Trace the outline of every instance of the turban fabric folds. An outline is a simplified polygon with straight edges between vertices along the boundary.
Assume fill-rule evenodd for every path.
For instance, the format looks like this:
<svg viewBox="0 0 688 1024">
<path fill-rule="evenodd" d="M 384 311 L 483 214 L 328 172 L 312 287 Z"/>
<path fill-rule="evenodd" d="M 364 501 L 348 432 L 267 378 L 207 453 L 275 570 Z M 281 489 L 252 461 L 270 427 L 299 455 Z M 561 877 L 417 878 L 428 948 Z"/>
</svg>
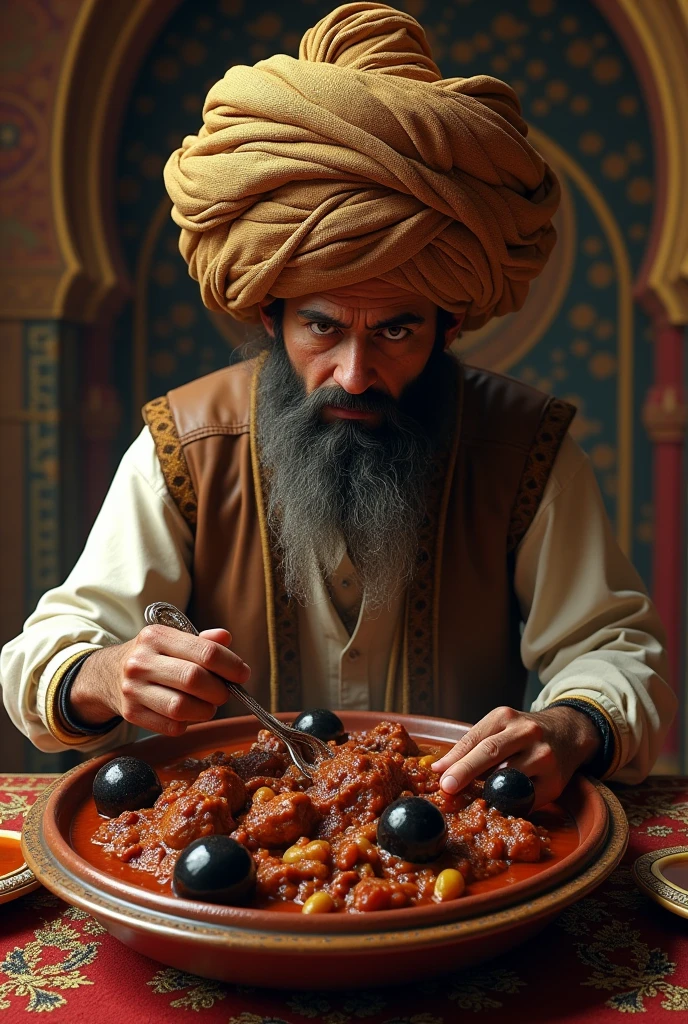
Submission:
<svg viewBox="0 0 688 1024">
<path fill-rule="evenodd" d="M 423 29 L 411 16 L 382 4 L 359 2 L 339 7 L 303 36 L 298 60 L 281 54 L 250 66 L 234 66 L 207 94 L 199 135 L 186 137 L 167 162 L 164 181 L 173 203 L 172 217 L 181 230 L 180 249 L 208 307 L 247 321 L 257 321 L 261 302 L 334 289 L 376 277 L 427 298 L 449 311 L 466 311 L 464 328 L 476 329 L 492 318 L 521 308 L 531 280 L 540 273 L 557 238 L 551 220 L 559 201 L 559 186 L 549 167 L 526 140 L 527 129 L 515 93 L 505 83 L 487 76 L 443 79 L 432 57 Z"/>
</svg>

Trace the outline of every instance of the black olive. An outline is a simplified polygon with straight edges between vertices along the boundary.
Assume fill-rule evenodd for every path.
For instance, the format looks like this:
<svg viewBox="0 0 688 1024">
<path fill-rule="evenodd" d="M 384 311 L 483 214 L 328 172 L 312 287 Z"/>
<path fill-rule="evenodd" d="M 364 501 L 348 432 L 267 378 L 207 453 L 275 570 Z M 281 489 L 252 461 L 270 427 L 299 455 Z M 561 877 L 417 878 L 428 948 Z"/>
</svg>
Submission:
<svg viewBox="0 0 688 1024">
<path fill-rule="evenodd" d="M 162 791 L 161 783 L 154 769 L 145 762 L 135 757 L 121 756 L 106 763 L 97 773 L 93 782 L 93 795 L 98 813 L 108 817 L 116 817 L 124 811 L 152 806 Z"/>
<path fill-rule="evenodd" d="M 526 817 L 532 809 L 535 799 L 535 793 L 533 784 L 530 778 L 518 770 L 513 768 L 506 767 L 495 770 L 485 781 L 482 795 L 486 802 L 497 809 L 503 814 L 518 817 Z"/>
<path fill-rule="evenodd" d="M 251 854 L 242 844 L 225 835 L 211 835 L 194 841 L 183 850 L 175 865 L 173 877 L 173 891 L 180 897 L 214 903 L 235 905 L 246 902 L 253 893 L 256 877 L 255 863 Z"/>
<path fill-rule="evenodd" d="M 389 804 L 380 817 L 377 829 L 377 843 L 379 847 L 396 856 L 414 863 L 421 863 L 433 860 L 442 852 L 446 841 L 446 824 L 443 814 L 434 804 L 421 797 L 412 796 L 400 798 Z"/>
<path fill-rule="evenodd" d="M 345 732 L 343 724 L 337 715 L 327 709 L 313 709 L 301 713 L 292 723 L 294 728 L 315 736 L 325 742 L 332 740 L 339 742 L 345 738 Z"/>
</svg>

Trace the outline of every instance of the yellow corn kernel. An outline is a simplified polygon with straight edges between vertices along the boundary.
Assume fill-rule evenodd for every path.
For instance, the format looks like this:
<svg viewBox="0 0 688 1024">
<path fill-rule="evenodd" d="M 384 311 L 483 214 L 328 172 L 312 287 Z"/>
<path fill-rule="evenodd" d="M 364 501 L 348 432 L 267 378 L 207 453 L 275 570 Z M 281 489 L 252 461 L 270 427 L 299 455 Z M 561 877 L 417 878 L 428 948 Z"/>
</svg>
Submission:
<svg viewBox="0 0 688 1024">
<path fill-rule="evenodd" d="M 253 797 L 253 802 L 263 802 L 274 798 L 276 794 L 269 786 L 262 786 L 255 791 Z"/>
<path fill-rule="evenodd" d="M 361 854 L 365 856 L 369 856 L 374 847 L 372 843 L 368 839 L 363 836 L 359 836 L 356 840 L 356 845 Z"/>
<path fill-rule="evenodd" d="M 312 894 L 304 903 L 302 909 L 302 913 L 307 914 L 319 914 L 332 912 L 335 908 L 335 904 L 331 896 L 326 891 L 319 891 Z"/>
<path fill-rule="evenodd" d="M 285 863 L 294 863 L 305 858 L 306 856 L 306 846 L 295 844 L 288 848 L 284 853 L 282 858 Z"/>
<path fill-rule="evenodd" d="M 452 900 L 461 896 L 465 889 L 465 881 L 463 875 L 456 869 L 448 868 L 441 871 L 438 875 L 435 882 L 434 893 L 435 899 L 441 902 Z"/>
<path fill-rule="evenodd" d="M 324 862 L 329 858 L 330 852 L 330 844 L 324 840 L 314 840 L 302 848 L 304 857 L 311 860 L 316 860 Z"/>
<path fill-rule="evenodd" d="M 439 759 L 439 755 L 428 754 L 423 756 L 419 759 L 419 765 L 425 768 L 429 768 L 435 761 Z"/>
</svg>

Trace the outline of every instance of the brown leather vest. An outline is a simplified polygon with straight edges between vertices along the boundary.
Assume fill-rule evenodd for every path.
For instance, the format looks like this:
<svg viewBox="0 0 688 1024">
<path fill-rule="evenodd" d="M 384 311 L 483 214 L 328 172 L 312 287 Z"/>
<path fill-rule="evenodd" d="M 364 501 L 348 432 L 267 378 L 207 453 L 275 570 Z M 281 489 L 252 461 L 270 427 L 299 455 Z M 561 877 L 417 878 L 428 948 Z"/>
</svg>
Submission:
<svg viewBox="0 0 688 1024">
<path fill-rule="evenodd" d="M 558 450 L 576 409 L 505 376 L 457 364 L 459 382 L 454 443 L 434 465 L 429 485 L 428 516 L 420 531 L 418 569 L 407 593 L 404 626 L 389 670 L 387 709 L 476 721 L 497 705 L 521 706 L 527 674 L 520 657 L 520 614 L 513 588 L 513 556 L 536 511 Z M 189 614 L 199 629 L 222 626 L 233 634 L 233 648 L 253 669 L 249 686 L 256 697 L 276 710 L 300 709 L 299 657 L 296 608 L 282 587 L 265 520 L 264 490 L 255 438 L 256 389 L 261 361 L 253 360 L 221 370 L 173 390 L 143 407 L 170 492 L 195 535 Z"/>
</svg>

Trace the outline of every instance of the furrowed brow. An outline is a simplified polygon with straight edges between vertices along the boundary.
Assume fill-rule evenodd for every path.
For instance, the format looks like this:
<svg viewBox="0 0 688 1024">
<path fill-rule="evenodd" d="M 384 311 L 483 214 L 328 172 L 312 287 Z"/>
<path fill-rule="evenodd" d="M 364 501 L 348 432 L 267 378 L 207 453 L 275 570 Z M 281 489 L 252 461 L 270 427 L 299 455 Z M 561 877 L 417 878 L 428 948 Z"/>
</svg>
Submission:
<svg viewBox="0 0 688 1024">
<path fill-rule="evenodd" d="M 319 323 L 331 325 L 343 329 L 347 329 L 348 325 L 336 318 L 321 311 L 313 309 L 299 309 L 296 314 L 306 319 Z"/>
<path fill-rule="evenodd" d="M 389 327 L 404 326 L 410 324 L 421 324 L 425 323 L 425 318 L 418 314 L 410 312 L 404 312 L 376 323 L 369 329 L 374 330 L 383 329 Z M 305 319 L 320 323 L 326 324 L 343 329 L 347 329 L 348 325 L 334 317 L 314 309 L 298 309 L 297 314 Z"/>
</svg>

